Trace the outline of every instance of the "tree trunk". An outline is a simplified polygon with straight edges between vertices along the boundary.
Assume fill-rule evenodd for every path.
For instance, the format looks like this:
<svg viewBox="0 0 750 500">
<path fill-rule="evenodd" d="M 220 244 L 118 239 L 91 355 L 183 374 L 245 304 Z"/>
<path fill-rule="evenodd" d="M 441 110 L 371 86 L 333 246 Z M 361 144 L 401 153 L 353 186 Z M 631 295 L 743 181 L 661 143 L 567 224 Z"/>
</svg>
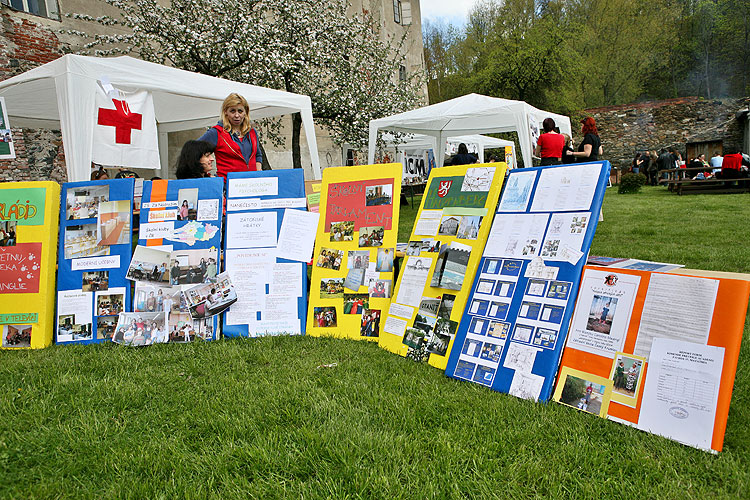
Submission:
<svg viewBox="0 0 750 500">
<path fill-rule="evenodd" d="M 302 168 L 301 162 L 300 141 L 300 137 L 302 121 L 301 114 L 299 113 L 294 113 L 292 116 L 292 148 L 293 164 L 293 168 Z"/>
</svg>

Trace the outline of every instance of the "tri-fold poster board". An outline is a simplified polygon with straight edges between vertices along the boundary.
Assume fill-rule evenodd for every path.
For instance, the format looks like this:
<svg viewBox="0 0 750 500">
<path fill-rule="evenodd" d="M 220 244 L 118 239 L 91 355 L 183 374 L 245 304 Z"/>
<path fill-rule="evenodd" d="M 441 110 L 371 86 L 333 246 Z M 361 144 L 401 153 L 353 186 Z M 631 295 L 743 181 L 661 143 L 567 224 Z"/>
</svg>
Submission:
<svg viewBox="0 0 750 500">
<path fill-rule="evenodd" d="M 393 290 L 394 258 L 398 228 L 402 165 L 397 163 L 364 166 L 327 168 L 323 171 L 319 209 L 320 217 L 313 256 L 311 282 L 307 320 L 307 334 L 315 336 L 327 335 L 357 339 L 376 340 L 380 336 L 383 323 L 382 318 L 386 314 Z"/>
<path fill-rule="evenodd" d="M 382 312 L 386 318 L 379 341 L 380 346 L 394 353 L 444 369 L 454 343 L 454 337 L 480 258 L 505 177 L 506 167 L 505 163 L 492 163 L 442 167 L 431 171 L 407 248 L 400 275 L 387 311 Z"/>
<path fill-rule="evenodd" d="M 51 344 L 53 339 L 55 296 L 55 270 L 60 201 L 60 185 L 54 181 L 32 182 L 0 183 L 0 314 L 1 348 L 42 348 Z"/>
<path fill-rule="evenodd" d="M 731 278 L 732 274 L 694 271 L 688 274 L 680 270 L 664 273 L 591 266 L 586 265 L 554 395 L 556 401 L 579 410 L 604 417 L 705 450 L 721 451 L 723 442 L 750 293 L 750 281 Z"/>
<path fill-rule="evenodd" d="M 609 173 L 609 162 L 520 169 L 511 171 L 497 209 L 465 307 L 460 306 L 463 313 L 446 369 L 447 376 L 476 383 L 526 399 L 545 401 L 550 397 L 575 299 L 581 273 L 595 230 Z"/>
<path fill-rule="evenodd" d="M 131 310 L 131 283 L 125 275 L 132 256 L 132 210 L 134 191 L 134 179 L 119 179 L 65 183 L 62 187 L 60 211 L 60 233 L 58 255 L 57 310 L 55 336 L 55 343 L 95 343 L 112 339 L 120 313 Z"/>
</svg>

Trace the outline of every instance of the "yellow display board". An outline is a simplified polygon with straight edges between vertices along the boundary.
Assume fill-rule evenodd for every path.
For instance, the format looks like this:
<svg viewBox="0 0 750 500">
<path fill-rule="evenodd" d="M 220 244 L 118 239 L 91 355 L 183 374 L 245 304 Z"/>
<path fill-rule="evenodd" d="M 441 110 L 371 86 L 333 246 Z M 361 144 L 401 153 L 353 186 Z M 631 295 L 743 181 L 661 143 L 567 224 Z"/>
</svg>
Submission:
<svg viewBox="0 0 750 500">
<path fill-rule="evenodd" d="M 2 332 L 1 348 L 5 349 L 28 348 L 42 348 L 52 344 L 55 306 L 55 277 L 60 200 L 60 185 L 54 182 L 38 182 L 0 183 L 0 328 Z"/>
<path fill-rule="evenodd" d="M 399 277 L 379 340 L 379 346 L 395 353 L 445 369 L 455 336 L 490 229 L 506 172 L 506 163 L 492 163 L 442 167 L 431 171 L 414 227 L 411 234 Z"/>
<path fill-rule="evenodd" d="M 382 328 L 382 319 L 388 308 L 393 287 L 394 254 L 397 240 L 402 168 L 400 162 L 365 166 L 328 168 L 323 171 L 319 203 L 320 218 L 313 257 L 307 327 L 306 334 L 314 336 L 334 336 L 354 339 L 377 340 Z"/>
</svg>

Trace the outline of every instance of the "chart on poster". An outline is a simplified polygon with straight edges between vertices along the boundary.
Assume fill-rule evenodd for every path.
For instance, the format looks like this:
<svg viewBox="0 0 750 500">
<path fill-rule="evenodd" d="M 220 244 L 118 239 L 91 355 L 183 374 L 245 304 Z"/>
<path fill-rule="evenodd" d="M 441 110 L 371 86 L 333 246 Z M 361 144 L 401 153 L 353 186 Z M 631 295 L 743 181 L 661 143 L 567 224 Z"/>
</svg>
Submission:
<svg viewBox="0 0 750 500">
<path fill-rule="evenodd" d="M 394 257 L 397 238 L 399 209 L 396 204 L 400 198 L 402 164 L 385 164 L 374 166 L 341 167 L 324 169 L 319 208 L 320 215 L 314 252 L 307 323 L 307 335 L 328 335 L 375 341 L 380 337 L 385 315 L 393 292 Z"/>
<path fill-rule="evenodd" d="M 676 269 L 666 273 L 608 267 L 586 266 L 571 326 L 571 332 L 561 360 L 561 369 L 553 399 L 562 404 L 639 428 L 703 450 L 721 451 L 750 294 L 750 282 L 736 279 L 734 274 Z"/>
<path fill-rule="evenodd" d="M 110 180 L 73 182 L 63 184 L 61 198 L 57 290 L 58 295 L 55 334 L 55 343 L 94 343 L 112 340 L 119 313 L 131 311 L 130 281 L 125 278 L 132 255 L 132 210 L 134 194 L 134 179 Z"/>
<path fill-rule="evenodd" d="M 237 290 L 238 299 L 222 317 L 224 335 L 231 337 L 239 336 L 296 335 L 304 334 L 306 321 L 307 263 L 311 258 L 319 214 L 306 211 L 304 180 L 302 169 L 283 170 L 234 173 L 228 175 L 229 194 L 225 244 L 226 250 L 226 270 Z"/>
<path fill-rule="evenodd" d="M 2 336 L 0 348 L 42 348 L 51 344 L 53 339 L 55 292 L 55 278 L 56 248 L 58 233 L 60 201 L 60 185 L 55 182 L 39 182 L 0 183 L 0 332 Z"/>
<path fill-rule="evenodd" d="M 454 338 L 471 284 L 481 256 L 480 251 L 486 240 L 505 176 L 506 166 L 503 162 L 444 167 L 432 170 L 425 191 L 407 247 L 404 261 L 385 324 L 385 330 L 379 341 L 380 346 L 397 354 L 444 369 L 454 343 Z"/>
<path fill-rule="evenodd" d="M 578 165 L 532 168 L 511 171 L 483 250 L 482 258 L 467 301 L 446 370 L 446 375 L 486 386 L 522 398 L 543 401 L 549 399 L 568 327 L 583 265 L 594 234 L 599 213 L 609 173 L 608 161 Z"/>
</svg>

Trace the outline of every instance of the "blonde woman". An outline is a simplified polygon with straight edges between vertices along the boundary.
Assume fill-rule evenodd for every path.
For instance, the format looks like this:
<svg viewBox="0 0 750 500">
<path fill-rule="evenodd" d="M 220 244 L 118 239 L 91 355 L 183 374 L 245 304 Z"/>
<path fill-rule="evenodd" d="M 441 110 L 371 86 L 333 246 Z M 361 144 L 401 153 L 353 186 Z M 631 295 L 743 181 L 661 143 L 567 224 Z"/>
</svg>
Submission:
<svg viewBox="0 0 750 500">
<path fill-rule="evenodd" d="M 198 139 L 215 145 L 215 155 L 217 170 L 217 175 L 226 178 L 227 172 L 250 171 L 261 170 L 263 157 L 259 145 L 258 134 L 251 124 L 249 114 L 249 106 L 245 98 L 236 93 L 231 93 L 222 103 L 221 120 Z"/>
</svg>

